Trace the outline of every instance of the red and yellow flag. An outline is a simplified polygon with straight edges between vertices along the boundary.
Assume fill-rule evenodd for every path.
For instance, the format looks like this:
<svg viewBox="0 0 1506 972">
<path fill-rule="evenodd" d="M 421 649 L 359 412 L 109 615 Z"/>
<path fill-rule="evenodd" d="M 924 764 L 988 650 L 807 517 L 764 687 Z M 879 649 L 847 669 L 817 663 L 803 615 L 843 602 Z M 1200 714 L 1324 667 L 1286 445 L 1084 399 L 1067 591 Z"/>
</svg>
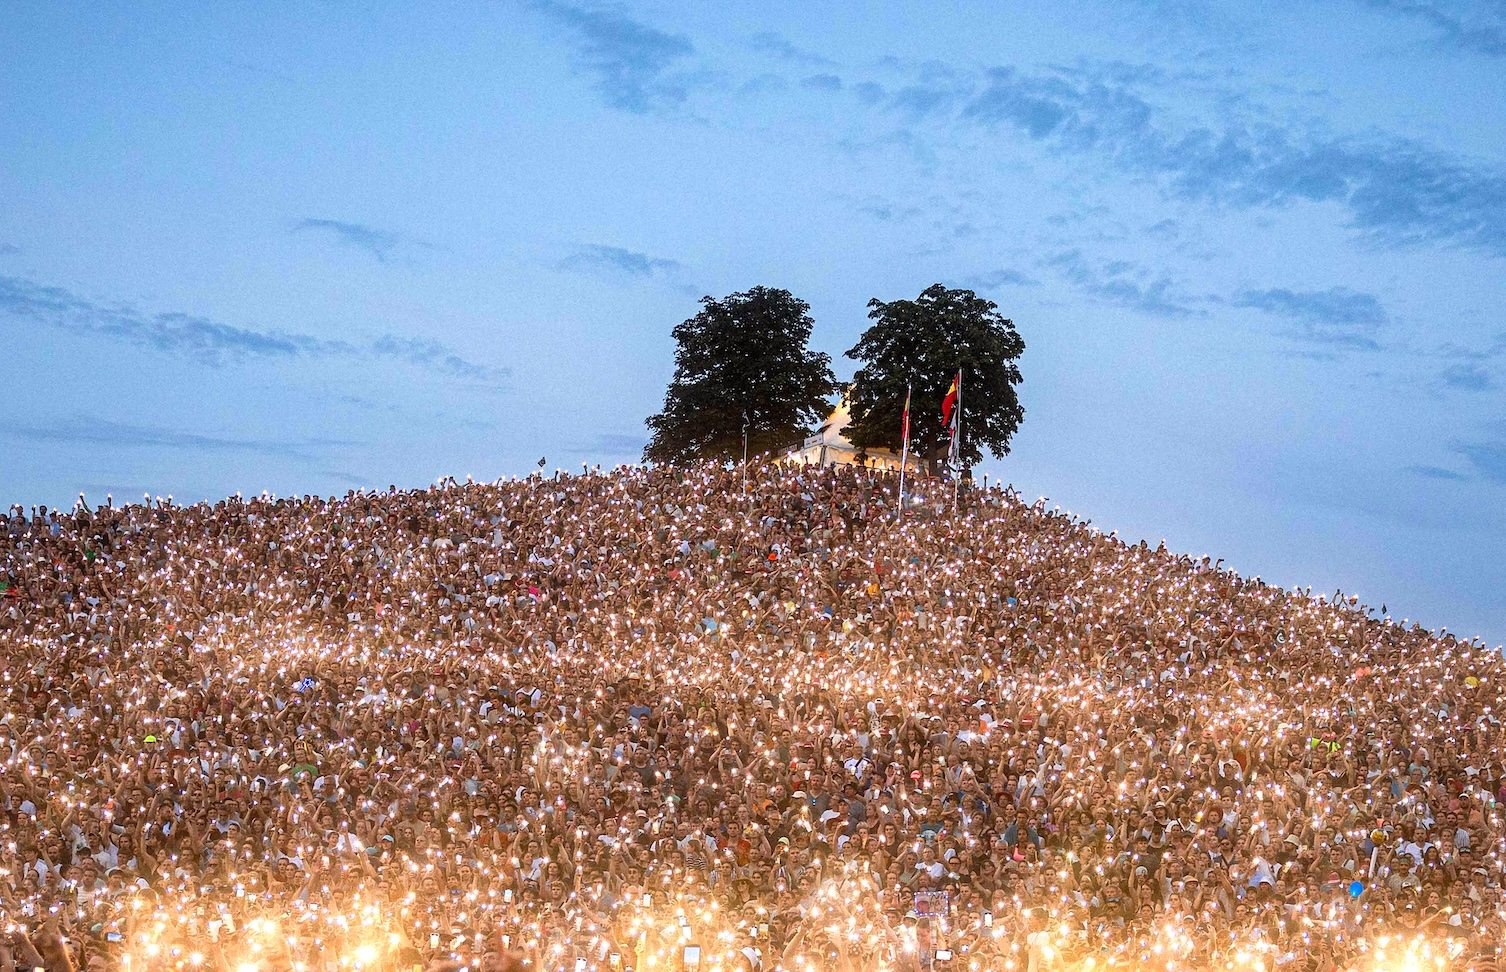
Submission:
<svg viewBox="0 0 1506 972">
<path fill-rule="evenodd" d="M 954 410 L 958 397 L 960 377 L 960 372 L 954 378 L 942 402 L 942 411 L 943 427 L 951 428 L 953 408 Z"/>
</svg>

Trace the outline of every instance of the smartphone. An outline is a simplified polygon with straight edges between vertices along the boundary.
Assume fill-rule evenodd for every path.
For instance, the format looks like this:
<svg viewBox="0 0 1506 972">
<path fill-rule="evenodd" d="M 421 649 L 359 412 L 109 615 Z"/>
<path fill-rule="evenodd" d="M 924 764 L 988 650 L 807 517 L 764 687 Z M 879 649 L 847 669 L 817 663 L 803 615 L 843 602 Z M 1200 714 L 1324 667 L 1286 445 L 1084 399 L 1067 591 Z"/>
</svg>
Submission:
<svg viewBox="0 0 1506 972">
<path fill-rule="evenodd" d="M 429 935 L 429 946 L 431 949 L 439 947 L 440 937 L 437 933 Z"/>
<path fill-rule="evenodd" d="M 934 954 L 934 959 L 937 961 L 949 961 L 953 959 L 953 953 L 951 949 L 937 949 Z"/>
<path fill-rule="evenodd" d="M 503 895 L 503 901 L 506 903 L 511 903 L 513 899 L 513 890 L 509 888 L 504 890 Z"/>
<path fill-rule="evenodd" d="M 993 914 L 989 911 L 984 911 L 982 914 L 982 923 L 984 928 L 991 928 L 993 925 Z"/>
<path fill-rule="evenodd" d="M 697 945 L 688 945 L 684 947 L 683 956 L 685 966 L 698 967 L 700 963 L 701 953 L 701 948 Z"/>
<path fill-rule="evenodd" d="M 118 932 L 107 932 L 105 936 L 105 940 L 110 943 L 118 943 L 123 941 L 124 937 L 122 933 Z"/>
<path fill-rule="evenodd" d="M 585 958 L 577 958 L 574 967 L 575 972 L 586 972 L 587 964 Z"/>
</svg>

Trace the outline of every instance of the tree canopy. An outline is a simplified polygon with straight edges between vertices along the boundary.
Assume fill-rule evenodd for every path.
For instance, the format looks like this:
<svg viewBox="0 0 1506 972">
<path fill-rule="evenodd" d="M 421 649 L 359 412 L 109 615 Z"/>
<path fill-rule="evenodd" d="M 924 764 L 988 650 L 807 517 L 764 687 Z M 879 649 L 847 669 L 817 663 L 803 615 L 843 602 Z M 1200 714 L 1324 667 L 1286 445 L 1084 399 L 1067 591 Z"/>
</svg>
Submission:
<svg viewBox="0 0 1506 972">
<path fill-rule="evenodd" d="M 719 299 L 702 297 L 702 310 L 676 327 L 676 371 L 666 393 L 663 411 L 646 420 L 652 434 L 643 459 L 658 464 L 681 465 L 708 459 L 726 460 L 741 458 L 745 421 L 750 457 L 798 444 L 829 412 L 828 399 L 838 387 L 830 367 L 830 356 L 807 349 L 813 324 L 808 305 L 783 289 L 757 287 Z"/>
<path fill-rule="evenodd" d="M 868 318 L 873 322 L 846 356 L 862 362 L 849 393 L 851 423 L 845 432 L 855 446 L 901 449 L 901 418 L 907 383 L 911 383 L 911 451 L 932 464 L 946 457 L 950 437 L 941 417 L 943 398 L 960 368 L 962 372 L 962 417 L 959 453 L 964 468 L 980 462 L 984 446 L 997 458 L 1008 453 L 1010 440 L 1024 417 L 1015 387 L 1023 380 L 1017 362 L 1026 347 L 1011 321 L 998 312 L 997 305 L 967 289 L 951 289 L 935 283 L 914 300 L 870 301 Z"/>
</svg>

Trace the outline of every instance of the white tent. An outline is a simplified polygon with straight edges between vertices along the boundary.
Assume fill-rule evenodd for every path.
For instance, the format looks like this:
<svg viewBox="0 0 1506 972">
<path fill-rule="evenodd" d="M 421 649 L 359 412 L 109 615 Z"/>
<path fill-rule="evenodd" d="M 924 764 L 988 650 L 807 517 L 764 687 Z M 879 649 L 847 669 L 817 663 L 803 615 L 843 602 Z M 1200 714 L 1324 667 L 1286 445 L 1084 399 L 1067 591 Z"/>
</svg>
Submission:
<svg viewBox="0 0 1506 972">
<path fill-rule="evenodd" d="M 859 465 L 858 450 L 843 434 L 852 419 L 845 394 L 822 425 L 798 447 L 792 449 L 783 456 L 784 461 L 798 464 L 827 465 Z M 866 468 L 898 472 L 901 464 L 899 454 L 884 448 L 868 448 L 866 452 Z M 911 473 L 918 473 L 921 465 L 913 454 L 908 457 L 908 468 Z"/>
</svg>

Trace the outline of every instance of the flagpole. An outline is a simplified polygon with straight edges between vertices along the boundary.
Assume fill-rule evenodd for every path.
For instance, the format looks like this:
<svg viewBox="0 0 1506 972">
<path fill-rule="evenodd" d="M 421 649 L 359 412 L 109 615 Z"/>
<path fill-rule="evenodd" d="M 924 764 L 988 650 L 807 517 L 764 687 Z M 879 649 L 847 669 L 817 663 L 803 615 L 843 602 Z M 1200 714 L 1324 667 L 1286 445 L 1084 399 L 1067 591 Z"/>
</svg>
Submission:
<svg viewBox="0 0 1506 972">
<path fill-rule="evenodd" d="M 961 433 L 963 409 L 963 391 L 962 370 L 960 366 L 957 373 L 957 393 L 955 426 L 953 436 L 954 481 L 954 514 L 957 512 L 962 469 L 961 450 Z"/>
<path fill-rule="evenodd" d="M 904 407 L 902 414 L 902 446 L 901 465 L 899 481 L 899 492 L 898 519 L 903 518 L 905 492 L 904 491 L 908 452 L 909 412 L 911 397 L 911 384 L 907 382 L 907 389 Z"/>
</svg>

